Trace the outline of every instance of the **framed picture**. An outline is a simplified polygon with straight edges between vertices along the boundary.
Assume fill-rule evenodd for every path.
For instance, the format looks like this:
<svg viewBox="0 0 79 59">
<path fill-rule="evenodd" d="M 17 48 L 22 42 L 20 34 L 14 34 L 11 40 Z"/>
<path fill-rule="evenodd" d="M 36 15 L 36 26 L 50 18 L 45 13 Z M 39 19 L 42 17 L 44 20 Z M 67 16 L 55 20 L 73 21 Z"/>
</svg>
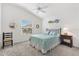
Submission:
<svg viewBox="0 0 79 59">
<path fill-rule="evenodd" d="M 37 30 L 39 28 L 39 24 L 37 24 L 36 26 Z"/>
<path fill-rule="evenodd" d="M 11 28 L 15 28 L 15 23 L 10 23 L 9 26 Z"/>
<path fill-rule="evenodd" d="M 26 34 L 27 33 L 32 33 L 32 24 L 31 20 L 21 20 L 20 23 L 22 31 L 22 32 Z"/>
</svg>

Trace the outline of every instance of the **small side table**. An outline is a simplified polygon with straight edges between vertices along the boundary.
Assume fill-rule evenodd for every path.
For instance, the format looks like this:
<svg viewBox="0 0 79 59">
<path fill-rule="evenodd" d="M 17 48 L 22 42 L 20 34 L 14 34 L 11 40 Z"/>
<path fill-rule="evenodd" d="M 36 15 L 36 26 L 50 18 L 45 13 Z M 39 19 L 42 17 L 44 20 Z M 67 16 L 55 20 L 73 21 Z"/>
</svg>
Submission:
<svg viewBox="0 0 79 59">
<path fill-rule="evenodd" d="M 72 47 L 73 45 L 73 41 L 72 36 L 68 35 L 60 35 L 60 39 L 61 43 L 62 44 Z M 67 43 L 67 41 L 68 41 L 68 42 Z"/>
</svg>

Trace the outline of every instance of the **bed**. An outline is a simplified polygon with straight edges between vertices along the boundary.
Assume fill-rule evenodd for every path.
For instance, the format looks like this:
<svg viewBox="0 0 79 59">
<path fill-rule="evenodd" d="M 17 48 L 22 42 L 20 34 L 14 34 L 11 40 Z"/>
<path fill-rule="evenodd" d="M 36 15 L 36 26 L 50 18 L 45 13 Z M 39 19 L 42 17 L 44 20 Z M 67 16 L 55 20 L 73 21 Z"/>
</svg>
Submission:
<svg viewBox="0 0 79 59">
<path fill-rule="evenodd" d="M 49 30 L 49 32 L 47 33 L 42 33 L 36 34 L 32 34 L 30 41 L 30 44 L 34 47 L 39 50 L 41 50 L 41 52 L 45 54 L 45 52 L 46 54 L 48 50 L 52 49 L 57 46 L 60 42 L 59 35 L 60 37 L 60 29 L 55 29 L 53 30 Z M 49 33 L 50 31 L 50 35 Z M 52 35 L 52 33 L 53 33 L 53 34 Z"/>
</svg>

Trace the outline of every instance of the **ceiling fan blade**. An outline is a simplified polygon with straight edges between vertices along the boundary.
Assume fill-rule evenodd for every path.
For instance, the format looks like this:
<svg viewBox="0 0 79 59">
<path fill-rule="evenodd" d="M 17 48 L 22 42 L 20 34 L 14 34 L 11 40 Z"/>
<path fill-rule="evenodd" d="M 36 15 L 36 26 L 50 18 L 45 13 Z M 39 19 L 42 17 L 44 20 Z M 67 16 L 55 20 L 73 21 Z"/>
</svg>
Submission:
<svg viewBox="0 0 79 59">
<path fill-rule="evenodd" d="M 44 10 L 40 10 L 41 12 L 46 13 L 46 11 Z"/>
<path fill-rule="evenodd" d="M 46 8 L 48 8 L 48 5 L 44 5 L 41 3 L 38 4 L 37 3 L 34 9 L 31 10 L 33 10 L 37 13 L 42 12 L 42 13 L 46 13 Z"/>
<path fill-rule="evenodd" d="M 47 9 L 49 7 L 47 6 L 44 6 L 40 8 L 44 9 Z"/>
<path fill-rule="evenodd" d="M 44 9 L 48 8 L 48 5 L 46 5 L 42 3 L 38 3 L 36 6 L 38 7 L 36 8 Z"/>
</svg>

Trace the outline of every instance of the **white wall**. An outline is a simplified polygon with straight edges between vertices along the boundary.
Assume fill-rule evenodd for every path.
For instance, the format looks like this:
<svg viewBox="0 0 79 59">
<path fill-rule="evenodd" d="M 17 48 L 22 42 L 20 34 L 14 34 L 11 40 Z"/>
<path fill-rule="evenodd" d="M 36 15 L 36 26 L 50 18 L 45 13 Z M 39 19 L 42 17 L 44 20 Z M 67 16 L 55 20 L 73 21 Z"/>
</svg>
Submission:
<svg viewBox="0 0 79 59">
<path fill-rule="evenodd" d="M 0 47 L 2 43 L 1 44 L 2 40 L 1 29 L 1 18 L 2 20 L 1 15 L 1 10 L 2 12 L 1 7 L 1 3 L 0 6 Z"/>
<path fill-rule="evenodd" d="M 0 34 L 1 32 L 1 3 L 0 5 Z"/>
<path fill-rule="evenodd" d="M 52 4 L 51 9 L 49 9 L 49 13 L 46 15 L 51 17 L 55 16 L 60 17 L 60 18 L 62 21 L 61 26 L 64 27 L 68 27 L 70 32 L 71 32 L 75 35 L 73 36 L 74 46 L 79 47 L 79 4 Z M 44 19 L 43 30 L 45 30 L 44 26 L 48 26 L 49 25 L 45 24 L 46 19 Z M 50 20 L 50 19 L 49 18 L 49 20 Z"/>
<path fill-rule="evenodd" d="M 43 32 L 46 32 L 47 27 L 49 29 L 57 29 L 61 28 L 62 20 L 60 18 L 53 16 L 48 18 L 47 18 L 43 20 L 43 26 L 42 26 L 43 28 Z M 54 21 L 55 19 L 59 19 L 60 20 L 59 23 L 51 23 L 49 24 L 48 22 L 49 20 Z"/>
<path fill-rule="evenodd" d="M 13 41 L 16 42 L 20 42 L 28 40 L 30 36 L 30 34 L 26 34 L 26 35 L 22 33 L 20 25 L 20 20 L 25 19 L 31 19 L 32 21 L 32 33 L 40 33 L 42 30 L 42 23 L 41 19 L 37 17 L 28 11 L 20 7 L 15 5 L 16 4 L 2 4 L 2 9 L 3 7 L 2 14 L 3 18 L 2 19 L 2 31 L 5 32 L 11 32 L 9 31 L 13 32 Z M 16 28 L 14 29 L 9 28 L 9 23 L 11 22 L 15 22 L 16 24 Z M 36 29 L 36 24 L 39 24 L 40 26 L 40 28 L 38 29 Z"/>
</svg>

